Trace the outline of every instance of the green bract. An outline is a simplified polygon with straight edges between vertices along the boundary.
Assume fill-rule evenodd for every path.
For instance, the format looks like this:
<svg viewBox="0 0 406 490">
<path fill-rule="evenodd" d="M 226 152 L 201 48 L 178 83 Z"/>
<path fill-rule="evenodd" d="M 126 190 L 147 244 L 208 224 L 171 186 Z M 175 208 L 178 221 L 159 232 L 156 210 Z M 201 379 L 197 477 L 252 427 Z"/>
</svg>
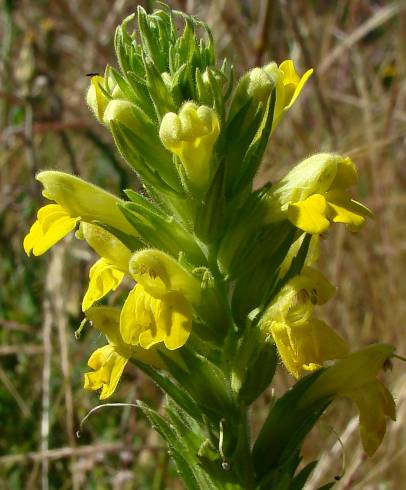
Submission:
<svg viewBox="0 0 406 490">
<path fill-rule="evenodd" d="M 54 171 L 39 172 L 37 179 L 44 185 L 44 197 L 54 202 L 41 208 L 23 244 L 27 254 L 41 255 L 78 226 L 77 238 L 85 239 L 99 257 L 89 270 L 89 284 L 81 305 L 86 317 L 107 337 L 107 344 L 90 355 L 84 388 L 101 391 L 101 399 L 113 395 L 127 362 L 134 362 L 168 394 L 164 415 L 140 401 L 139 406 L 166 441 L 187 490 L 248 490 L 259 489 L 300 490 L 313 466 L 297 473 L 304 438 L 336 396 L 350 396 L 360 410 L 362 442 L 370 455 L 381 443 L 388 417 L 395 418 L 395 409 L 391 393 L 375 377 L 392 353 L 392 347 L 378 346 L 352 354 L 347 343 L 333 328 L 317 318 L 314 309 L 332 298 L 335 289 L 314 266 L 318 257 L 318 237 L 334 223 L 344 223 L 353 231 L 360 229 L 370 210 L 352 199 L 349 188 L 357 183 L 356 165 L 347 157 L 331 153 L 312 155 L 294 167 L 282 180 L 253 191 L 253 181 L 267 146 L 281 118 L 297 100 L 313 70 L 298 75 L 292 59 L 252 69 L 234 85 L 232 66 L 226 61 L 218 65 L 211 33 L 205 24 L 190 16 L 164 8 L 149 15 L 140 7 L 117 28 L 114 44 L 120 68 L 107 67 L 104 76 L 93 76 L 86 99 L 96 118 L 110 132 L 122 157 L 136 173 L 143 191 L 123 190 L 127 199 L 119 198 L 70 174 Z M 274 401 L 255 441 L 251 440 L 247 410 L 272 382 L 279 359 L 298 381 L 290 391 Z M 115 307 L 95 305 L 103 299 L 117 303 Z M 377 414 L 368 414 L 368 403 L 376 403 Z M 119 287 L 123 294 L 108 298 L 108 293 Z M 378 359 L 372 365 L 369 353 Z"/>
</svg>

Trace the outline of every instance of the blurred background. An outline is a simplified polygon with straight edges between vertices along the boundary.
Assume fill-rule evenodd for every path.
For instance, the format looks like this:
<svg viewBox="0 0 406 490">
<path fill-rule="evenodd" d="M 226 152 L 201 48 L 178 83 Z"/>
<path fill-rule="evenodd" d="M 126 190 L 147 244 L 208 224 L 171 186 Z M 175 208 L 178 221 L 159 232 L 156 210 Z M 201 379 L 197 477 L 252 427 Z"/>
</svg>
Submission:
<svg viewBox="0 0 406 490">
<path fill-rule="evenodd" d="M 161 441 L 134 407 L 105 407 L 91 414 L 78 435 L 80 420 L 100 403 L 95 393 L 82 390 L 83 375 L 89 354 L 104 341 L 89 329 L 77 341 L 73 335 L 81 320 L 80 300 L 86 285 L 91 252 L 71 237 L 42 257 L 26 258 L 21 243 L 43 200 L 34 176 L 39 169 L 56 169 L 72 172 L 111 191 L 136 186 L 136 178 L 116 152 L 110 135 L 92 116 L 84 101 L 90 73 L 103 72 L 106 64 L 114 64 L 113 37 L 115 26 L 139 4 L 151 12 L 155 3 L 124 0 L 35 0 L 3 0 L 1 5 L 0 44 L 0 489 L 182 489 Z M 301 73 L 314 66 L 315 73 L 295 106 L 273 134 L 257 184 L 280 177 L 296 162 L 317 151 L 336 151 L 350 155 L 360 169 L 358 196 L 376 215 L 356 236 L 336 225 L 324 240 L 321 268 L 338 288 L 337 297 L 321 310 L 326 320 L 341 331 L 354 348 L 378 341 L 394 343 L 399 354 L 406 355 L 405 319 L 406 185 L 406 3 L 380 0 L 296 1 L 249 0 L 177 1 L 167 2 L 173 7 L 201 17 L 213 30 L 220 58 L 227 56 L 235 64 L 236 74 L 271 60 L 294 59 Z M 307 488 L 311 490 L 341 474 L 336 489 L 402 489 L 406 478 L 406 377 L 404 365 L 397 361 L 385 377 L 398 403 L 398 422 L 390 424 L 383 445 L 372 459 L 366 458 L 359 444 L 356 411 L 345 401 L 335 403 L 311 435 L 304 451 L 307 462 L 317 457 L 322 443 L 328 447 Z M 139 398 L 159 406 L 161 393 L 138 371 L 129 365 L 112 402 L 132 403 Z M 254 433 L 266 415 L 266 406 L 272 396 L 270 391 L 254 405 L 252 420 Z M 281 394 L 292 381 L 281 368 L 274 391 Z"/>
</svg>

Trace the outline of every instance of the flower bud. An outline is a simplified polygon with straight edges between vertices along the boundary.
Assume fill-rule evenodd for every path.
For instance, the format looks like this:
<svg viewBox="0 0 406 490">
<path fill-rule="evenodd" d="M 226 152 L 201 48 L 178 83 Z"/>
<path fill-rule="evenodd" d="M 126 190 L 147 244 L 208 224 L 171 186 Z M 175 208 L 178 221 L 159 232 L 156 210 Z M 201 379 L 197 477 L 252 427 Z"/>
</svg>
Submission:
<svg viewBox="0 0 406 490">
<path fill-rule="evenodd" d="M 136 108 L 130 101 L 124 100 L 115 99 L 110 101 L 106 107 L 104 114 L 103 121 L 108 126 L 112 121 L 116 121 L 124 125 L 133 131 L 133 132 L 138 133 L 142 130 L 142 122 L 136 117 L 135 108 Z"/>
<path fill-rule="evenodd" d="M 103 118 L 105 110 L 109 102 L 109 100 L 105 94 L 100 87 L 104 87 L 105 80 L 103 76 L 98 75 L 92 77 L 90 85 L 88 89 L 86 97 L 86 101 L 89 106 L 98 120 L 99 122 L 103 122 Z"/>
<path fill-rule="evenodd" d="M 267 100 L 275 87 L 275 81 L 266 72 L 263 68 L 256 67 L 251 70 L 242 77 L 237 86 L 232 102 L 229 113 L 229 121 L 236 116 L 236 115 L 251 98 L 258 103 L 266 103 Z M 250 117 L 254 117 L 256 106 L 255 106 L 253 111 L 251 111 Z"/>
<path fill-rule="evenodd" d="M 55 171 L 43 171 L 38 174 L 36 178 L 41 182 L 44 188 L 43 194 L 47 199 L 55 201 L 67 211 L 71 217 L 79 217 L 84 221 L 99 221 L 124 232 L 128 234 L 134 234 L 134 229 L 126 220 L 119 209 L 118 204 L 124 201 L 98 187 L 83 180 L 77 177 L 63 172 Z"/>
<path fill-rule="evenodd" d="M 220 132 L 220 127 L 218 118 L 214 110 L 206 106 L 198 106 L 192 102 L 188 102 L 183 105 L 178 114 L 172 112 L 166 113 L 162 120 L 159 132 L 160 137 L 163 144 L 168 150 L 178 156 L 184 168 L 188 181 L 192 190 L 199 194 L 204 193 L 207 189 L 213 176 L 213 164 L 212 159 L 213 148 Z"/>
</svg>

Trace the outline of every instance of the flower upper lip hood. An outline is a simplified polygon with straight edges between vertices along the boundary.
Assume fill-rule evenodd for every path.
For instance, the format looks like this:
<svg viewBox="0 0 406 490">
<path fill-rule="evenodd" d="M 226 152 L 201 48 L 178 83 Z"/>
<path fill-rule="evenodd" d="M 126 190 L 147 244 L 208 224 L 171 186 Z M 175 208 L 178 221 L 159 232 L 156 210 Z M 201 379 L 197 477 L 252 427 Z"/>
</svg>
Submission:
<svg viewBox="0 0 406 490">
<path fill-rule="evenodd" d="M 134 234 L 134 229 L 127 221 L 118 208 L 118 204 L 123 202 L 122 200 L 110 193 L 73 175 L 57 171 L 42 171 L 37 174 L 36 178 L 44 187 L 43 194 L 47 199 L 55 201 L 67 211 L 71 217 L 78 217 L 85 221 L 99 221 L 116 228 L 126 233 Z"/>
</svg>

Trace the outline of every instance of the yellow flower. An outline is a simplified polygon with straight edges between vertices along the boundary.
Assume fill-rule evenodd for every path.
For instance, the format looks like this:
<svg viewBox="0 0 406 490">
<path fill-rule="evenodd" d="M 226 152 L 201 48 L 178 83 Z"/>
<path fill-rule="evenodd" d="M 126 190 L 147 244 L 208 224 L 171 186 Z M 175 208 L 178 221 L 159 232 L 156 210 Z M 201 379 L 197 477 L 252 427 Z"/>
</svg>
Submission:
<svg viewBox="0 0 406 490">
<path fill-rule="evenodd" d="M 251 98 L 259 103 L 265 104 L 275 89 L 275 102 L 272 125 L 272 131 L 274 130 L 284 114 L 295 102 L 313 71 L 313 69 L 309 69 L 300 77 L 297 73 L 292 60 L 286 60 L 278 66 L 274 61 L 263 67 L 256 67 L 243 76 L 238 85 L 230 108 L 229 115 L 230 120 L 238 113 L 247 102 L 247 98 Z"/>
<path fill-rule="evenodd" d="M 102 122 L 105 110 L 109 101 L 108 97 L 106 96 L 101 87 L 106 90 L 105 83 L 105 78 L 99 75 L 91 77 L 91 81 L 86 97 L 86 101 L 87 103 L 94 113 L 99 122 Z"/>
<path fill-rule="evenodd" d="M 348 347 L 345 341 L 326 324 L 322 321 L 315 318 L 310 318 L 302 323 L 291 324 L 287 322 L 272 321 L 270 329 L 282 361 L 290 373 L 296 378 L 300 378 L 305 372 L 314 371 L 321 368 L 325 361 L 345 357 L 348 353 Z"/>
<path fill-rule="evenodd" d="M 31 227 L 29 233 L 25 236 L 23 244 L 24 249 L 27 255 L 32 251 L 35 256 L 41 255 L 72 231 L 75 227 L 80 218 L 71 216 L 64 208 L 56 204 L 49 204 L 39 209 L 37 215 L 37 219 Z"/>
<path fill-rule="evenodd" d="M 128 265 L 131 254 L 130 250 L 126 247 L 115 237 L 110 233 L 98 226 L 86 223 L 81 223 L 80 231 L 87 242 L 102 258 L 97 261 L 91 268 L 89 272 L 89 285 L 82 302 L 82 311 L 88 310 L 94 303 L 119 286 L 125 274 L 128 273 Z"/>
<path fill-rule="evenodd" d="M 370 210 L 351 198 L 347 189 L 358 181 L 356 168 L 351 159 L 334 154 L 323 153 L 312 156 L 296 166 L 280 181 L 272 187 L 264 199 L 266 211 L 266 219 L 267 223 L 288 219 L 297 227 L 308 233 L 315 234 L 320 234 L 326 231 L 332 222 L 338 222 L 345 223 L 351 231 L 356 231 L 363 225 L 367 216 L 372 216 Z"/>
<path fill-rule="evenodd" d="M 178 292 L 188 300 L 191 304 L 196 304 L 200 303 L 201 291 L 200 281 L 187 271 L 174 259 L 167 254 L 158 250 L 152 249 L 145 249 L 133 254 L 129 264 L 129 269 L 133 278 L 144 287 L 147 292 L 153 296 L 159 298 L 163 297 L 170 292 Z"/>
<path fill-rule="evenodd" d="M 283 115 L 295 102 L 300 93 L 303 89 L 307 81 L 313 72 L 313 69 L 309 69 L 300 77 L 296 71 L 292 60 L 285 60 L 278 67 L 275 63 L 271 63 L 264 68 L 265 72 L 274 80 L 276 88 L 276 97 L 272 129 L 273 131 Z"/>
<path fill-rule="evenodd" d="M 74 229 L 78 221 L 99 221 L 133 236 L 136 231 L 127 221 L 117 206 L 122 202 L 120 199 L 98 187 L 88 183 L 72 175 L 55 171 L 45 171 L 38 174 L 37 178 L 44 186 L 43 196 L 54 201 L 58 204 L 50 204 L 40 208 L 37 214 L 37 219 L 24 239 L 23 245 L 25 252 L 29 255 L 31 251 L 36 255 L 40 255 L 44 253 Z"/>
<path fill-rule="evenodd" d="M 66 212 L 73 217 L 79 217 L 86 222 L 98 221 L 115 228 L 127 234 L 134 235 L 135 231 L 125 218 L 118 207 L 123 201 L 112 194 L 71 174 L 57 171 L 42 171 L 36 177 L 44 187 L 43 196 L 48 199 L 54 201 L 65 209 Z"/>
<path fill-rule="evenodd" d="M 381 381 L 375 378 L 386 362 L 391 356 L 394 350 L 393 346 L 382 344 L 374 344 L 350 355 L 329 368 L 319 376 L 306 393 L 300 403 L 301 406 L 308 406 L 320 399 L 331 397 L 348 397 L 355 403 L 359 411 L 360 433 L 364 448 L 368 455 L 372 456 L 380 445 L 386 431 L 387 418 L 396 419 L 396 408 L 394 400 L 391 394 Z"/>
<path fill-rule="evenodd" d="M 120 330 L 122 337 L 128 344 L 135 345 L 139 345 L 146 349 L 163 342 L 166 348 L 170 350 L 175 350 L 183 346 L 189 337 L 192 326 L 192 313 L 190 305 L 184 297 L 178 292 L 169 292 L 160 298 L 155 298 L 148 293 L 141 284 L 137 284 L 128 296 L 123 306 L 120 319 Z"/>
<path fill-rule="evenodd" d="M 218 118 L 214 110 L 206 106 L 199 106 L 192 102 L 186 102 L 177 114 L 170 112 L 163 117 L 160 127 L 159 134 L 163 145 L 170 151 L 178 156 L 185 170 L 188 179 L 193 191 L 199 193 L 203 193 L 207 190 L 213 175 L 212 153 L 214 145 L 220 133 L 220 127 Z"/>
<path fill-rule="evenodd" d="M 86 373 L 84 381 L 84 388 L 90 390 L 101 390 L 100 399 L 104 399 L 109 397 L 114 393 L 122 374 L 126 364 L 131 357 L 158 368 L 162 368 L 163 364 L 158 354 L 153 349 L 148 351 L 144 349 L 127 344 L 123 340 L 120 334 L 119 324 L 120 310 L 107 307 L 95 307 L 86 312 L 87 318 L 92 322 L 93 326 L 105 334 L 109 343 L 93 352 L 88 361 L 88 365 L 93 371 Z"/>
<path fill-rule="evenodd" d="M 271 333 L 279 352 L 282 361 L 290 373 L 298 379 L 305 371 L 313 371 L 322 367 L 324 362 L 328 360 L 345 357 L 348 353 L 347 343 L 327 325 L 313 316 L 313 311 L 316 304 L 323 304 L 334 294 L 335 288 L 315 269 L 305 268 L 300 276 L 295 277 L 284 286 L 265 313 L 261 321 L 261 330 Z"/>
<path fill-rule="evenodd" d="M 88 361 L 88 366 L 94 371 L 85 373 L 84 388 L 88 390 L 101 390 L 100 397 L 101 400 L 109 397 L 114 393 L 122 374 L 125 366 L 128 361 L 128 357 L 124 357 L 119 354 L 112 345 L 108 344 L 100 348 L 93 352 Z"/>
<path fill-rule="evenodd" d="M 118 99 L 126 97 L 111 75 L 108 66 L 104 76 L 97 75 L 92 77 L 86 96 L 86 101 L 93 112 L 97 120 L 101 123 L 105 122 L 104 119 L 104 115 L 107 107 L 111 99 Z"/>
<path fill-rule="evenodd" d="M 108 293 L 115 290 L 120 284 L 124 276 L 124 272 L 120 270 L 114 265 L 102 257 L 92 266 L 89 272 L 89 285 L 82 302 L 82 311 L 86 311 L 97 301 L 104 297 Z"/>
</svg>

